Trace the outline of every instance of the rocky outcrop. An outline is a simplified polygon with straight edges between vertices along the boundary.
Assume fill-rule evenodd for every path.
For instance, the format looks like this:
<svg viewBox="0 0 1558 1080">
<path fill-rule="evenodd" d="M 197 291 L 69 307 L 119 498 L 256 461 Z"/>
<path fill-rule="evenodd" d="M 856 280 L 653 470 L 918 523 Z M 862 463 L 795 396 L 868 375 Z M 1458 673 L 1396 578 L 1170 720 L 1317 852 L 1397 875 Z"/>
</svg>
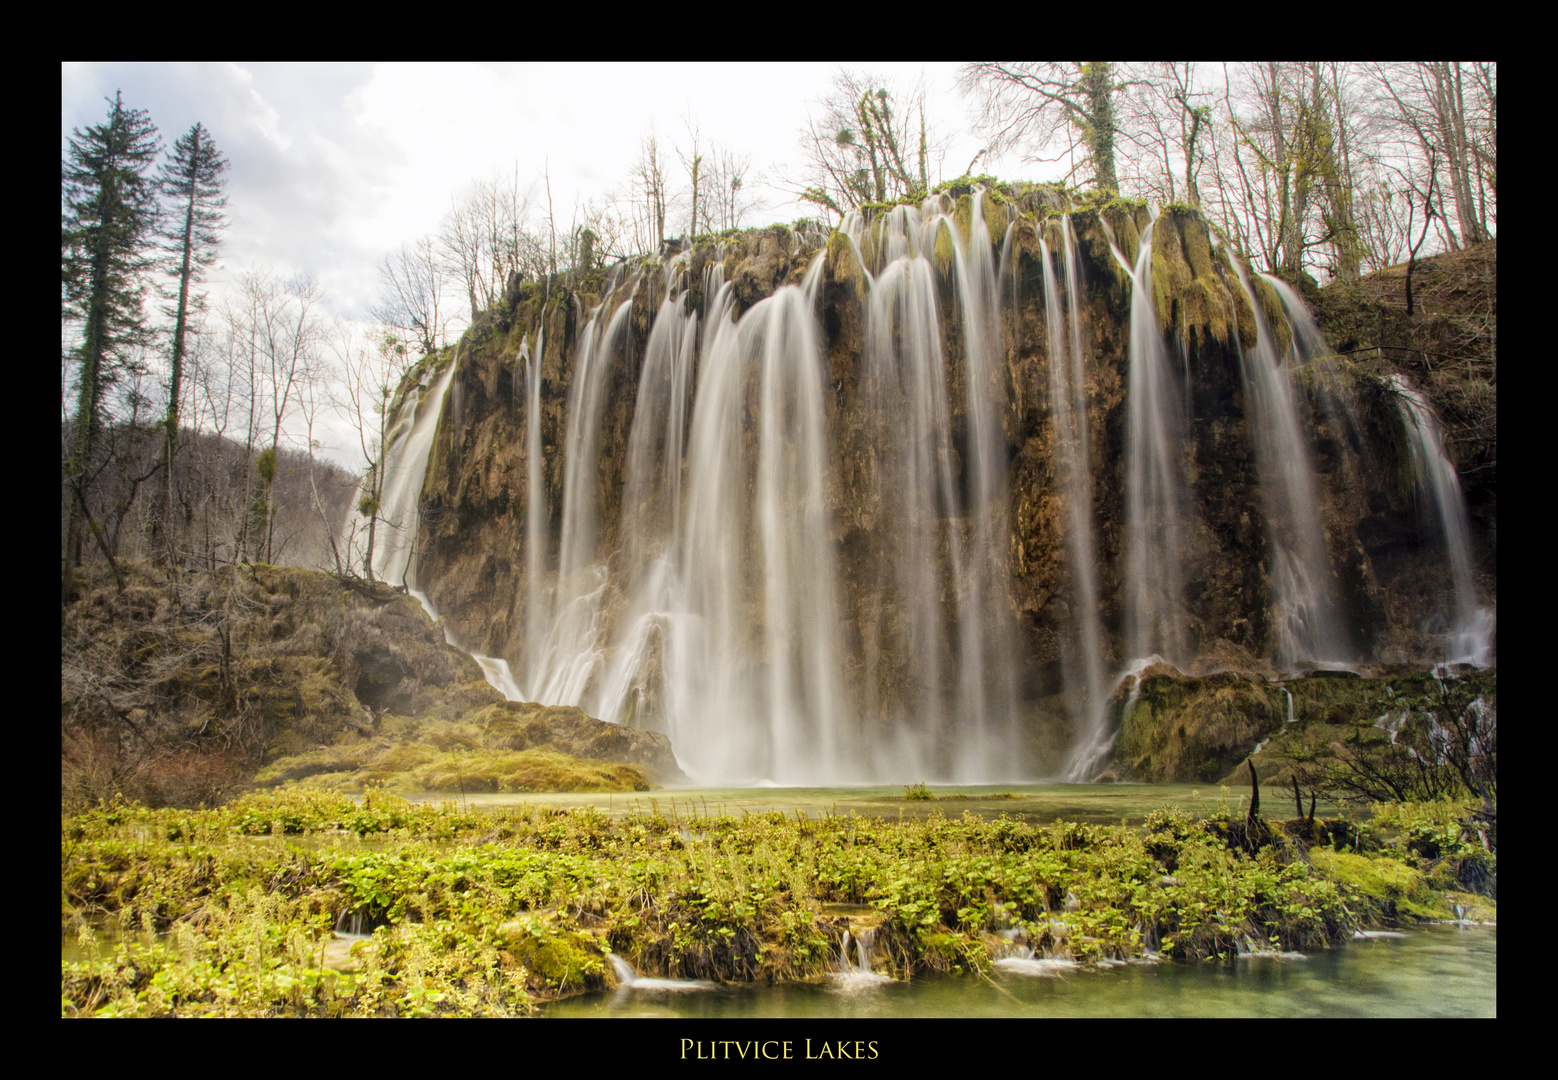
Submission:
<svg viewBox="0 0 1558 1080">
<path fill-rule="evenodd" d="M 591 718 L 578 708 L 506 701 L 493 705 L 469 718 L 469 722 L 483 726 L 487 746 L 517 751 L 546 749 L 584 759 L 642 766 L 652 780 L 667 784 L 688 783 L 672 752 L 670 741 L 664 734 L 640 730 Z"/>
<path fill-rule="evenodd" d="M 561 519 L 567 402 L 587 313 L 617 278 L 599 270 L 547 291 L 542 283 L 516 283 L 502 311 L 485 313 L 468 333 L 425 481 L 420 583 L 463 644 L 516 662 L 524 648 L 526 461 L 524 402 L 514 365 L 523 338 L 545 331 L 540 363 L 544 501 L 554 545 Z M 1181 464 L 1192 498 L 1184 571 L 1193 674 L 1228 669 L 1270 675 L 1275 645 L 1269 548 L 1239 350 L 1255 346 L 1257 318 L 1222 247 L 1195 211 L 1169 209 L 1153 228 L 1153 295 L 1158 319 L 1188 377 L 1189 436 Z M 1362 660 L 1401 662 L 1434 659 L 1433 621 L 1448 584 L 1442 556 L 1419 525 L 1395 407 L 1375 369 L 1336 360 L 1301 371 L 1304 432 L 1315 451 L 1319 505 L 1339 603 Z M 1075 624 L 1072 575 L 1063 556 L 1064 496 L 1059 483 L 1048 375 L 1049 355 L 1037 230 L 1057 236 L 1053 192 L 1040 199 L 985 197 L 992 238 L 1004 257 L 1000 375 L 1007 405 L 1001 420 L 1007 457 L 1010 615 L 1018 631 L 1021 695 L 1032 709 L 1031 750 L 1041 770 L 1070 739 L 1059 703 L 1063 654 Z M 860 383 L 867 281 L 842 235 L 813 251 L 782 226 L 697 245 L 686 258 L 689 303 L 701 307 L 705 267 L 718 259 L 743 311 L 787 283 L 798 283 L 815 259 L 823 259 L 817 312 L 825 356 L 828 436 L 835 453 L 827 483 L 845 610 L 844 640 L 852 676 L 864 678 L 858 652 L 870 619 L 889 618 L 867 602 L 877 580 L 870 539 L 878 528 Z M 1122 580 L 1126 542 L 1124 476 L 1131 281 L 1110 248 L 1132 261 L 1149 221 L 1147 210 L 1118 201 L 1072 214 L 1083 290 L 1086 426 L 1092 448 L 1093 506 L 1106 663 L 1115 671 L 1124 665 Z M 644 345 L 668 284 L 657 262 L 637 271 L 625 347 L 612 357 L 604 388 L 596 490 L 601 560 L 622 550 L 622 492 Z M 943 280 L 942 341 L 957 446 L 966 437 L 967 407 L 959 380 L 963 346 L 954 296 Z M 1493 574 L 1492 483 L 1476 500 L 1484 575 Z M 907 658 L 889 658 L 877 675 L 884 684 L 911 680 Z M 621 615 L 621 595 L 607 599 L 607 623 Z M 1269 311 L 1279 307 L 1268 285 L 1255 282 Z M 962 194 L 956 217 L 967 224 L 969 194 Z M 964 463 L 953 455 L 957 481 L 967 483 Z M 1333 323 L 1340 300 L 1319 307 Z M 1028 224 L 1007 230 L 1008 210 Z"/>
</svg>

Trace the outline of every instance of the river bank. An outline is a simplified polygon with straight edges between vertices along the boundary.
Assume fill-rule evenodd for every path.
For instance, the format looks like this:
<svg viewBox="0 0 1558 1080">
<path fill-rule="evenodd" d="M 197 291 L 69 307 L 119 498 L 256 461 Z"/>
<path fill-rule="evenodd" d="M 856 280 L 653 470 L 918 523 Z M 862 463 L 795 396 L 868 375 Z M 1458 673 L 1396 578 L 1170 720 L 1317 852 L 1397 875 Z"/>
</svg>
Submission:
<svg viewBox="0 0 1558 1080">
<path fill-rule="evenodd" d="M 737 810 L 668 799 L 628 810 L 524 804 L 488 809 L 292 790 L 250 795 L 215 810 L 156 810 L 116 803 L 62 817 L 62 931 L 73 944 L 62 964 L 63 1015 L 523 1015 L 554 1001 L 619 985 L 612 956 L 641 976 L 759 985 L 821 982 L 839 971 L 845 941 L 856 941 L 853 961 L 894 980 L 989 975 L 1010 959 L 1098 968 L 1124 961 L 1237 961 L 1241 955 L 1304 952 L 1348 941 L 1359 931 L 1433 920 L 1495 921 L 1496 896 L 1496 858 L 1460 825 L 1457 805 L 1393 807 L 1367 821 L 1253 821 L 1225 791 L 1200 807 L 1161 807 L 1133 825 L 964 813 L 961 799 L 903 798 L 904 816 Z"/>
</svg>

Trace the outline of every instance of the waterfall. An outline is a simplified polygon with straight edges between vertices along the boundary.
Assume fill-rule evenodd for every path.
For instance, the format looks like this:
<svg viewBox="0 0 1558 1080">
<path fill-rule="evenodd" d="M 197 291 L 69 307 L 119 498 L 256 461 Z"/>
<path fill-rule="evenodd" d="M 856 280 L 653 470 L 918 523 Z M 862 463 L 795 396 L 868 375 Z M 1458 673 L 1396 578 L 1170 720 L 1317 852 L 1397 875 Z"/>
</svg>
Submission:
<svg viewBox="0 0 1558 1080">
<path fill-rule="evenodd" d="M 969 571 L 961 610 L 959 711 L 960 733 L 953 772 L 954 782 L 987 782 L 1015 777 L 1017 721 L 1015 680 L 1016 652 L 1008 601 L 1010 570 L 1006 560 L 1009 536 L 1006 457 L 1002 418 L 1006 402 L 1002 366 L 995 362 L 1000 340 L 997 319 L 998 294 L 992 248 L 983 216 L 983 189 L 974 190 L 967 244 L 957 246 L 955 263 L 964 343 L 964 390 L 968 421 L 967 448 L 964 458 L 969 475 Z M 956 242 L 956 231 L 948 218 L 944 224 Z"/>
<path fill-rule="evenodd" d="M 1151 267 L 1153 223 L 1142 234 L 1135 268 L 1128 267 L 1117 249 L 1113 253 L 1132 278 L 1127 399 L 1126 466 L 1126 503 L 1125 644 L 1130 656 L 1137 659 L 1160 653 L 1182 667 L 1186 659 L 1184 567 L 1186 486 L 1181 461 L 1189 434 L 1162 334 L 1158 328 Z"/>
<path fill-rule="evenodd" d="M 939 758 L 956 734 L 950 723 L 958 704 L 948 693 L 955 664 L 952 639 L 956 618 L 943 603 L 942 581 L 964 581 L 965 565 L 962 537 L 957 527 L 960 499 L 952 469 L 954 449 L 941 344 L 934 266 L 919 253 L 920 213 L 911 207 L 898 207 L 883 220 L 880 250 L 891 261 L 872 281 L 868 301 L 861 388 L 873 466 L 873 513 L 868 525 L 878 536 L 875 586 L 864 600 L 866 709 L 872 715 L 893 718 L 917 759 L 911 766 L 924 772 L 926 755 Z M 883 669 L 883 658 L 897 661 L 891 669 Z"/>
<path fill-rule="evenodd" d="M 1239 280 L 1255 312 L 1257 342 L 1253 350 L 1240 349 L 1242 378 L 1248 404 L 1247 416 L 1261 482 L 1261 495 L 1272 559 L 1270 572 L 1275 612 L 1277 666 L 1290 669 L 1303 661 L 1341 666 L 1352 660 L 1352 653 L 1336 609 L 1332 586 L 1333 577 L 1314 487 L 1315 468 L 1309 442 L 1305 436 L 1290 369 L 1278 351 L 1266 318 L 1278 313 L 1264 313 L 1242 265 L 1237 267 Z"/>
<path fill-rule="evenodd" d="M 1447 661 L 1486 667 L 1492 663 L 1495 622 L 1493 611 L 1479 605 L 1472 557 L 1469 522 L 1457 473 L 1445 450 L 1442 427 L 1423 395 L 1411 387 L 1405 376 L 1397 373 L 1385 381 L 1394 393 L 1408 443 L 1418 497 L 1433 504 L 1439 532 L 1445 544 L 1453 585 L 1453 626 L 1445 642 Z"/>
<path fill-rule="evenodd" d="M 875 927 L 856 927 L 854 936 L 847 928 L 842 934 L 839 969 L 834 977 L 850 984 L 878 984 L 891 981 L 890 977 L 874 972 L 873 967 Z M 854 947 L 855 959 L 850 956 L 852 942 Z"/>
<path fill-rule="evenodd" d="M 458 364 L 457 353 L 438 375 L 424 401 L 425 384 L 419 383 L 410 387 L 398 411 L 389 446 L 382 459 L 384 480 L 381 486 L 381 521 L 373 547 L 373 569 L 379 579 L 393 584 L 400 580 L 435 623 L 440 616 L 425 593 L 416 587 L 415 543 L 420 527 L 420 499 L 433 444 L 445 400 Z M 487 682 L 513 701 L 523 698 L 506 660 L 472 653 Z M 350 520 L 345 541 L 354 545 L 353 566 L 361 564 L 363 538 L 354 534 Z M 366 494 L 371 472 L 359 489 L 358 501 Z"/>
<path fill-rule="evenodd" d="M 1079 308 L 1081 288 L 1076 276 L 1074 241 L 1068 215 L 1061 220 L 1067 303 L 1062 302 L 1047 242 L 1039 237 L 1044 280 L 1050 403 L 1058 474 L 1066 500 L 1066 557 L 1072 580 L 1071 600 L 1080 659 L 1071 650 L 1064 654 L 1068 704 L 1075 734 L 1074 747 L 1065 771 L 1067 781 L 1089 780 L 1111 741 L 1106 703 L 1093 524 L 1093 502 Z"/>
<path fill-rule="evenodd" d="M 846 214 L 832 258 L 859 259 L 859 323 L 845 311 L 833 344 L 859 354 L 829 357 L 818 305 L 827 255 L 737 315 L 751 294 L 708 259 L 699 295 L 686 251 L 639 275 L 613 271 L 595 308 L 576 312 L 577 342 L 566 345 L 554 324 L 552 370 L 574 355 L 558 445 L 547 463 L 542 435 L 543 334 L 523 339 L 513 363 L 527 446 L 522 656 L 476 659 L 506 697 L 580 707 L 595 717 L 668 734 L 681 767 L 696 783 L 813 785 L 900 781 L 987 783 L 1029 779 L 1019 704 L 1016 596 L 1009 453 L 1033 454 L 1047 427 L 1051 498 L 1060 550 L 1045 553 L 1040 583 L 1071 611 L 1058 650 L 1072 742 L 1062 776 L 1086 782 L 1109 763 L 1115 702 L 1131 713 L 1151 663 L 1186 665 L 1195 652 L 1186 584 L 1192 524 L 1188 376 L 1157 323 L 1151 223 L 1130 262 L 1109 242 L 1132 284 L 1123 389 L 1113 380 L 1111 328 L 1097 326 L 1084 353 L 1083 319 L 1097 316 L 1078 269 L 1087 252 L 1064 215 L 1040 230 L 1046 416 L 1010 396 L 1007 343 L 1032 344 L 1000 321 L 1002 299 L 1036 302 L 1038 282 L 1018 283 L 1012 221 L 997 260 L 982 190 L 966 203 L 935 195 L 920 204 Z M 1268 542 L 1272 643 L 1279 666 L 1344 663 L 1354 656 L 1340 619 L 1295 368 L 1312 349 L 1302 305 L 1275 282 L 1284 310 L 1259 311 L 1264 289 L 1240 271 L 1241 286 L 1257 308 L 1257 341 L 1238 354 Z M 1491 615 L 1477 607 L 1465 512 L 1437 423 L 1414 390 L 1395 382 L 1421 491 L 1439 509 L 1455 580 L 1455 657 L 1491 658 Z M 376 540 L 374 566 L 412 581 L 415 511 L 442 402 L 452 386 L 453 366 L 406 393 L 386 458 L 385 518 L 401 526 Z M 602 517 L 619 495 L 603 485 L 621 454 L 621 522 Z M 1101 431 L 1124 442 L 1123 469 L 1102 459 Z M 1275 341 L 1284 315 L 1303 346 L 1284 356 Z M 562 479 L 561 503 L 547 496 L 547 465 Z M 1120 641 L 1103 616 L 1120 600 Z M 1099 518 L 1118 498 L 1123 522 Z"/>
<path fill-rule="evenodd" d="M 526 557 L 525 640 L 525 671 L 531 671 L 538 660 L 534 646 L 540 640 L 543 612 L 547 609 L 545 585 L 549 524 L 543 475 L 543 446 L 541 428 L 541 387 L 545 340 L 544 318 L 537 331 L 533 354 L 528 348 L 528 338 L 521 351 L 526 384 L 527 494 L 525 548 Z"/>
<path fill-rule="evenodd" d="M 1002 415 L 1007 402 L 997 349 L 993 255 L 977 201 L 966 239 L 939 198 L 919 207 L 898 207 L 868 226 L 857 214 L 844 223 L 868 279 L 865 345 L 860 381 L 874 497 L 867 564 L 878 575 L 864 613 L 866 677 L 853 683 L 846 677 L 841 578 L 826 480 L 835 454 L 826 422 L 827 387 L 815 308 L 823 258 L 814 258 L 802 287 L 787 286 L 735 319 L 735 295 L 716 265 L 707 270 L 702 327 L 671 272 L 647 341 L 629 442 L 619 574 L 625 605 L 610 599 L 616 585 L 600 562 L 556 617 L 548 636 L 549 662 L 581 688 L 595 680 L 597 715 L 669 733 L 684 771 L 700 782 L 848 783 L 912 774 L 987 783 L 1017 776 L 1014 659 L 1004 538 L 1007 499 Z M 959 388 L 946 370 L 934 250 L 943 228 L 953 251 L 943 264 L 957 302 L 965 361 Z M 952 411 L 953 390 L 961 388 L 967 423 L 960 443 Z M 570 432 L 589 405 L 577 389 L 570 400 Z M 560 685 L 531 681 L 541 701 Z M 562 563 L 572 542 L 565 506 Z M 596 369 L 584 360 L 585 331 L 577 381 Z M 604 641 L 607 608 L 616 626 Z"/>
<path fill-rule="evenodd" d="M 416 539 L 420 524 L 420 498 L 432 445 L 444 401 L 458 363 L 458 357 L 451 359 L 437 375 L 431 387 L 419 382 L 407 391 L 381 457 L 380 505 L 372 552 L 372 568 L 377 578 L 395 586 L 404 583 L 431 613 L 425 597 L 416 591 L 414 559 Z M 353 546 L 350 565 L 361 566 L 366 538 L 355 534 L 355 522 L 349 518 L 344 543 Z M 371 469 L 359 488 L 357 503 L 370 493 Z"/>
<path fill-rule="evenodd" d="M 563 507 L 558 552 L 559 565 L 550 621 L 544 633 L 530 639 L 526 688 L 533 700 L 556 705 L 579 705 L 595 681 L 605 660 L 604 622 L 608 592 L 613 584 L 606 564 L 598 559 L 598 448 L 600 419 L 612 357 L 622 346 L 631 309 L 633 280 L 628 288 L 629 298 L 614 304 L 617 287 L 609 285 L 581 335 L 569 398 L 565 446 Z"/>
<path fill-rule="evenodd" d="M 673 623 L 687 619 L 679 558 L 683 525 L 683 473 L 692 377 L 698 334 L 698 313 L 686 309 L 686 291 L 680 291 L 685 259 L 668 263 L 665 280 L 666 295 L 648 335 L 629 441 L 623 512 L 623 575 L 630 606 L 620 625 L 594 714 L 608 720 L 665 732 L 668 694 L 664 671 L 665 654 Z M 717 261 L 705 269 L 704 288 L 711 319 L 727 318 L 730 296 L 723 288 L 723 268 Z"/>
</svg>

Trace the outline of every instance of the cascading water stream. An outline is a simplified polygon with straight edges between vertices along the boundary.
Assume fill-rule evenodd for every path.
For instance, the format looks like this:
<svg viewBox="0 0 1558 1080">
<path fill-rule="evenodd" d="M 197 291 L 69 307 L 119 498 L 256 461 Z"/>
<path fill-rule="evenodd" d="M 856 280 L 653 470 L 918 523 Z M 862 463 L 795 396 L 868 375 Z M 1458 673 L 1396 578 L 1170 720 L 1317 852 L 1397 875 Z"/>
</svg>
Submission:
<svg viewBox="0 0 1558 1080">
<path fill-rule="evenodd" d="M 1186 424 L 1163 336 L 1157 322 L 1151 267 L 1153 223 L 1142 232 L 1136 266 L 1130 267 L 1115 247 L 1114 255 L 1132 279 L 1126 445 L 1126 501 L 1125 646 L 1136 661 L 1156 653 L 1183 667 L 1186 658 L 1184 566 L 1186 485 L 1180 460 L 1187 441 Z"/>
<path fill-rule="evenodd" d="M 843 690 L 837 580 L 823 478 L 827 457 L 822 362 L 813 308 L 822 262 L 817 259 L 801 288 L 786 287 L 754 305 L 737 323 L 729 320 L 725 285 L 709 321 L 688 445 L 687 512 L 682 554 L 688 620 L 672 626 L 672 646 L 667 649 L 668 697 L 675 686 L 677 699 L 668 727 L 688 775 L 793 783 L 858 781 L 862 776 L 858 744 Z M 755 432 L 744 420 L 755 413 Z"/>
<path fill-rule="evenodd" d="M 682 537 L 683 475 L 691 385 L 698 335 L 698 313 L 686 308 L 686 291 L 677 291 L 684 268 L 674 262 L 666 268 L 665 296 L 647 339 L 629 444 L 623 511 L 624 560 L 621 566 L 630 607 L 620 623 L 594 714 L 608 720 L 665 732 L 666 698 L 674 691 L 666 685 L 664 659 L 672 623 L 686 618 L 679 557 Z M 705 270 L 704 288 L 711 312 L 720 297 L 728 308 L 721 263 L 713 262 Z"/>
<path fill-rule="evenodd" d="M 1112 744 L 1105 688 L 1093 524 L 1091 467 L 1086 422 L 1087 411 L 1078 298 L 1080 294 L 1069 215 L 1061 219 L 1067 302 L 1063 305 L 1047 243 L 1040 237 L 1045 293 L 1050 401 L 1059 478 L 1066 495 L 1066 556 L 1070 571 L 1079 657 L 1072 651 L 1065 654 L 1069 709 L 1075 733 L 1074 747 L 1063 775 L 1069 782 L 1091 779 Z"/>
<path fill-rule="evenodd" d="M 1315 469 L 1309 441 L 1305 436 L 1290 368 L 1281 357 L 1266 319 L 1280 313 L 1264 313 L 1242 265 L 1237 266 L 1239 281 L 1256 314 L 1257 342 L 1252 350 L 1240 349 L 1242 377 L 1249 405 L 1248 419 L 1261 483 L 1261 495 L 1272 557 L 1271 578 L 1277 635 L 1276 661 L 1279 668 L 1291 668 L 1302 662 L 1342 667 L 1352 660 L 1352 651 L 1334 600 L 1333 577 L 1314 486 Z"/>
<path fill-rule="evenodd" d="M 403 584 L 432 612 L 424 596 L 416 591 L 414 558 L 416 538 L 420 527 L 420 496 L 443 404 L 459 361 L 456 356 L 439 372 L 430 388 L 423 383 L 411 388 L 403 400 L 387 450 L 383 453 L 378 516 L 372 548 L 372 566 L 376 577 L 393 585 Z M 371 471 L 358 491 L 358 503 L 370 494 Z M 359 546 L 350 559 L 353 566 L 362 565 L 362 550 Z M 367 538 L 349 535 L 343 538 L 347 544 L 363 544 Z"/>
<path fill-rule="evenodd" d="M 559 569 L 550 619 L 545 630 L 532 626 L 527 640 L 537 643 L 524 681 L 531 699 L 547 704 L 580 705 L 605 662 L 604 619 L 607 595 L 613 583 L 605 563 L 598 561 L 598 494 L 597 475 L 599 427 L 612 356 L 623 347 L 636 279 L 628 285 L 629 298 L 616 304 L 616 285 L 609 286 L 581 335 L 569 401 L 565 446 L 563 507 L 558 550 Z"/>
<path fill-rule="evenodd" d="M 867 424 L 879 507 L 871 562 L 896 614 L 891 628 L 877 620 L 878 649 L 917 682 L 885 700 L 871 692 L 883 679 L 867 678 L 864 701 L 853 702 L 843 668 L 841 588 L 825 479 L 831 452 L 815 296 L 824 260 L 814 259 L 802 288 L 786 287 L 734 319 L 735 296 L 715 268 L 707 280 L 701 349 L 695 349 L 697 322 L 667 277 L 667 294 L 650 331 L 630 438 L 623 518 L 623 592 L 628 599 L 604 656 L 597 633 L 574 659 L 601 669 L 598 716 L 666 731 L 686 772 L 700 782 L 850 783 L 901 775 L 988 781 L 1016 776 L 1012 630 L 1001 620 L 1007 589 L 1004 555 L 1005 469 L 995 345 L 993 259 L 979 209 L 973 213 L 971 242 L 959 237 L 941 199 L 892 211 L 867 231 L 861 218 L 844 222 L 869 281 L 861 394 L 882 407 Z M 966 443 L 956 446 L 931 250 L 944 227 L 954 250 L 949 272 L 964 327 Z M 870 716 L 889 738 L 864 738 L 862 716 Z M 699 356 L 696 393 L 689 394 L 695 350 Z M 591 615 L 600 610 L 600 595 L 588 593 Z M 962 450 L 963 484 L 953 472 Z"/>
<path fill-rule="evenodd" d="M 527 494 L 525 543 L 526 563 L 525 646 L 524 671 L 532 671 L 538 660 L 536 647 L 544 613 L 549 608 L 546 581 L 549 516 L 546 509 L 543 476 L 543 445 L 541 427 L 541 373 L 544 356 L 545 326 L 543 321 L 537 330 L 535 347 L 532 355 L 527 342 L 520 352 L 525 364 L 527 467 Z"/>
<path fill-rule="evenodd" d="M 1017 777 L 1016 651 L 1008 599 L 1010 569 L 1006 562 L 1008 526 L 1007 472 L 1002 417 L 1007 401 L 1001 369 L 995 362 L 1000 340 L 997 316 L 998 295 L 993 252 L 983 216 L 983 190 L 977 188 L 972 199 L 968 238 L 962 242 L 950 216 L 931 222 L 931 229 L 945 228 L 953 242 L 955 280 L 960 301 L 964 356 L 963 387 L 968 423 L 964 461 L 968 479 L 968 566 L 960 590 L 958 719 L 961 727 L 951 774 L 955 782 L 990 782 Z"/>
<path fill-rule="evenodd" d="M 415 588 L 414 559 L 423 481 L 427 474 L 427 456 L 433 446 L 433 438 L 438 432 L 438 420 L 458 363 L 458 357 L 443 369 L 424 398 L 425 386 L 414 386 L 401 405 L 390 447 L 383 456 L 383 473 L 379 488 L 379 523 L 375 529 L 371 564 L 380 580 Z M 358 503 L 369 492 L 358 490 Z M 353 563 L 362 561 L 359 554 Z"/>
<path fill-rule="evenodd" d="M 1447 661 L 1486 667 L 1492 663 L 1495 622 L 1494 611 L 1479 604 L 1472 556 L 1469 521 L 1457 473 L 1445 450 L 1442 427 L 1425 398 L 1399 373 L 1385 380 L 1395 394 L 1413 465 L 1416 493 L 1433 504 L 1438 531 L 1444 541 L 1453 584 L 1453 624 L 1445 642 Z"/>
<path fill-rule="evenodd" d="M 951 467 L 953 448 L 936 300 L 934 266 L 918 252 L 920 213 L 911 207 L 898 207 L 882 220 L 880 250 L 890 260 L 869 285 L 862 393 L 867 406 L 868 437 L 873 449 L 875 506 L 871 526 L 879 538 L 875 587 L 864 601 L 866 712 L 895 720 L 911 768 L 921 773 L 956 736 L 949 723 L 958 704 L 949 695 L 953 626 L 942 602 L 942 580 L 964 581 L 963 540 L 956 526 L 960 502 Z"/>
</svg>

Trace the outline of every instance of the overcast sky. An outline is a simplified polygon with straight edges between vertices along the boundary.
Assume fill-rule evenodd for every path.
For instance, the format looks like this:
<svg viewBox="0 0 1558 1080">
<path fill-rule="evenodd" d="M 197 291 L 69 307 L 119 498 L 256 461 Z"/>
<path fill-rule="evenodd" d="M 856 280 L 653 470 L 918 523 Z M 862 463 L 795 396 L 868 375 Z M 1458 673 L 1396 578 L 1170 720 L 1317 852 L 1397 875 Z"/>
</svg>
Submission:
<svg viewBox="0 0 1558 1080">
<path fill-rule="evenodd" d="M 705 143 L 751 154 L 753 169 L 771 181 L 781 174 L 799 177 L 799 132 L 839 66 L 874 71 L 905 87 L 924 77 L 932 124 L 953 137 L 939 180 L 961 174 L 978 147 L 968 129 L 966 101 L 956 92 L 956 65 L 722 64 L 94 64 L 62 64 L 62 157 L 72 130 L 103 121 L 116 89 L 129 107 L 147 110 L 168 146 L 198 120 L 231 163 L 227 189 L 230 224 L 213 290 L 238 272 L 253 268 L 312 273 L 326 289 L 328 313 L 342 319 L 364 320 L 376 297 L 376 264 L 390 249 L 435 229 L 454 195 L 475 179 L 502 169 L 536 181 L 548 166 L 558 217 L 570 214 L 575 200 L 601 200 L 624 190 L 643 135 L 653 129 L 672 142 L 685 141 L 690 116 Z M 775 186 L 761 192 L 768 206 L 743 224 L 758 225 L 816 214 Z M 1004 162 L 987 161 L 976 171 L 1011 172 Z M 1016 167 L 1023 179 L 1045 179 L 1030 168 Z"/>
</svg>

